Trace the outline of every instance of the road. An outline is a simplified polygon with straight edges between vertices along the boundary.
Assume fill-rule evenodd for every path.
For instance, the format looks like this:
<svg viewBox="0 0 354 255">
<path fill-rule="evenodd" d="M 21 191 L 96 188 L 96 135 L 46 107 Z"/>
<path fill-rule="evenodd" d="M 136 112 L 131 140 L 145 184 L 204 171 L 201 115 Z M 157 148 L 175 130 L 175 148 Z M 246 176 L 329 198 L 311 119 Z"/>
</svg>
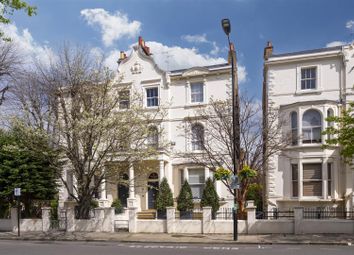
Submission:
<svg viewBox="0 0 354 255">
<path fill-rule="evenodd" d="M 158 244 L 154 243 L 150 244 L 142 243 L 125 243 L 103 242 L 75 242 L 71 241 L 67 242 L 51 241 L 8 241 L 2 240 L 0 243 L 0 255 L 42 255 L 46 254 L 51 255 L 78 255 L 82 254 L 87 255 L 164 255 L 189 255 L 193 254 L 198 255 L 216 255 L 220 254 L 255 255 L 259 254 L 284 255 L 300 255 L 315 255 L 319 254 L 324 255 L 339 255 L 354 254 L 354 246 L 337 246 L 331 245 L 327 246 L 319 245 L 223 245 L 199 245 L 193 244 L 189 245 L 179 244 Z"/>
</svg>

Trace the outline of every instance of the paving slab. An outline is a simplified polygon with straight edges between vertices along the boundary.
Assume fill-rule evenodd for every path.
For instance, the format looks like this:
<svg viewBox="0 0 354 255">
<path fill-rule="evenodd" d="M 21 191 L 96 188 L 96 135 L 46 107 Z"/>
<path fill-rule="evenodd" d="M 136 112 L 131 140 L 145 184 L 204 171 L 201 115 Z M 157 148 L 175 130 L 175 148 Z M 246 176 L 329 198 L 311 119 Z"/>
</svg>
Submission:
<svg viewBox="0 0 354 255">
<path fill-rule="evenodd" d="M 308 235 L 239 235 L 238 241 L 233 241 L 233 236 L 229 234 L 210 234 L 206 235 L 200 234 L 177 234 L 155 233 L 139 233 L 117 232 L 113 233 L 91 232 L 22 232 L 19 238 L 16 233 L 10 232 L 0 232 L 0 240 L 14 240 L 61 241 L 98 241 L 121 242 L 144 243 L 184 243 L 235 244 L 307 244 L 338 245 L 354 245 L 354 235 L 334 234 Z"/>
</svg>

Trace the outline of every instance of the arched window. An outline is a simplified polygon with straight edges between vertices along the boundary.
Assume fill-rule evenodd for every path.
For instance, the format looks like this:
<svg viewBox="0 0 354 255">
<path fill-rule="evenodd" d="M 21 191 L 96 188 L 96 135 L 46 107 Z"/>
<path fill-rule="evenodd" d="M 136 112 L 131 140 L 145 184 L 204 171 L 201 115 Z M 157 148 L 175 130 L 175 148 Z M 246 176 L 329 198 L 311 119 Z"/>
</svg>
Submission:
<svg viewBox="0 0 354 255">
<path fill-rule="evenodd" d="M 198 150 L 202 150 L 203 149 L 204 141 L 204 127 L 200 124 L 194 124 L 192 127 L 191 132 L 192 130 L 191 143 L 193 152 L 194 151 Z"/>
<path fill-rule="evenodd" d="M 332 117 L 334 116 L 334 112 L 333 109 L 329 108 L 327 111 L 327 118 Z M 332 121 L 327 121 L 327 127 L 332 127 L 334 126 L 334 122 Z M 332 135 L 328 134 L 327 135 L 327 140 L 329 140 L 333 138 Z"/>
<path fill-rule="evenodd" d="M 148 130 L 147 143 L 150 148 L 153 148 L 157 149 L 158 147 L 158 130 L 156 126 L 150 126 Z"/>
<path fill-rule="evenodd" d="M 291 139 L 292 145 L 297 145 L 298 143 L 298 127 L 297 112 L 291 112 L 290 119 L 291 117 Z"/>
<path fill-rule="evenodd" d="M 312 110 L 307 110 L 304 114 L 302 120 L 302 125 L 303 143 L 321 143 L 321 135 L 322 127 L 321 114 L 316 110 L 314 110 L 310 109 Z"/>
</svg>

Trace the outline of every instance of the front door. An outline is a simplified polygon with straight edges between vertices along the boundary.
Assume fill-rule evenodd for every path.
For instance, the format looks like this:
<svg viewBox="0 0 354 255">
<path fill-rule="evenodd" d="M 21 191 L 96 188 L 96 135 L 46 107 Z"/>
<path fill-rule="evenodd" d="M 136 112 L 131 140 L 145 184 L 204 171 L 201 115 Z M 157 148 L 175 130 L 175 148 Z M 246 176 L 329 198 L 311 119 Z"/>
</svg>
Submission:
<svg viewBox="0 0 354 255">
<path fill-rule="evenodd" d="M 129 196 L 129 187 L 127 185 L 119 184 L 118 185 L 118 198 L 120 201 L 123 207 L 127 207 L 127 199 Z"/>
<path fill-rule="evenodd" d="M 158 181 L 153 181 L 155 182 L 148 182 L 148 209 L 156 209 L 156 199 L 158 191 Z"/>
</svg>

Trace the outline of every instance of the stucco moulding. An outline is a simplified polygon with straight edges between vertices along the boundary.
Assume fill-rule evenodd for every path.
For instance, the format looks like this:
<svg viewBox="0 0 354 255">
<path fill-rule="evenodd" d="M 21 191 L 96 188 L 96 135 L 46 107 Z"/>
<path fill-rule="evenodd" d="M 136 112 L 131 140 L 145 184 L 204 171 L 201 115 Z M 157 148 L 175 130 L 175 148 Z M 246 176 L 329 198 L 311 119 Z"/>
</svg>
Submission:
<svg viewBox="0 0 354 255">
<path fill-rule="evenodd" d="M 182 77 L 201 76 L 206 75 L 209 73 L 209 70 L 205 68 L 199 67 L 195 67 L 197 68 L 192 68 L 187 70 L 182 73 Z"/>
</svg>

